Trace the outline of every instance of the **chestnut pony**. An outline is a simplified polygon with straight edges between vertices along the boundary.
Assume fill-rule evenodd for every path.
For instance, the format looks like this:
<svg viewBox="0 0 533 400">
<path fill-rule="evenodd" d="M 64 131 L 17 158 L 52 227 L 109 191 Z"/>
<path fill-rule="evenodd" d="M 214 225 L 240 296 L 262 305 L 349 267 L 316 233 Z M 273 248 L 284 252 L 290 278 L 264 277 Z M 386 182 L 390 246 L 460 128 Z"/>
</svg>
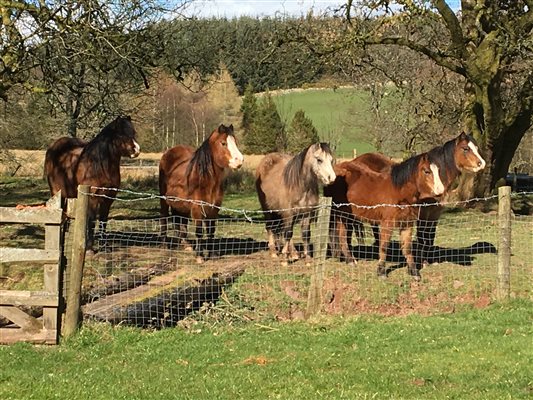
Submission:
<svg viewBox="0 0 533 400">
<path fill-rule="evenodd" d="M 201 240 L 203 236 L 203 222 L 205 224 L 208 241 L 207 245 L 208 257 L 214 255 L 214 250 L 210 247 L 215 231 L 215 223 L 223 197 L 223 179 L 228 168 L 234 170 L 240 168 L 243 163 L 243 156 L 237 147 L 232 124 L 228 127 L 221 125 L 208 136 L 198 149 L 184 145 L 178 145 L 166 151 L 160 160 L 159 169 L 160 208 L 161 222 L 161 232 L 165 237 L 167 233 L 167 218 L 172 212 L 173 220 L 177 225 L 180 243 L 185 244 L 189 219 L 193 220 L 196 226 L 196 236 L 195 249 L 198 263 L 203 262 L 203 250 Z"/>
<path fill-rule="evenodd" d="M 120 174 L 120 160 L 122 156 L 134 158 L 140 154 L 140 145 L 135 141 L 136 132 L 130 117 L 126 116 L 117 118 L 103 128 L 101 132 L 87 143 L 77 138 L 67 137 L 58 138 L 47 150 L 45 157 L 45 171 L 52 196 L 60 191 L 63 199 L 77 197 L 77 186 L 83 184 L 93 186 L 89 191 L 97 196 L 89 196 L 88 214 L 89 228 L 87 242 L 87 250 L 93 250 L 95 220 L 98 216 L 104 232 L 110 208 L 117 194 L 116 190 L 109 190 L 104 188 L 119 188 L 121 183 Z"/>
<path fill-rule="evenodd" d="M 381 226 L 378 268 L 377 272 L 379 276 L 386 276 L 388 272 L 385 266 L 387 248 L 394 228 L 399 228 L 402 253 L 406 259 L 408 267 L 408 273 L 416 279 L 420 279 L 420 274 L 411 250 L 412 229 L 418 217 L 420 207 L 414 206 L 422 198 L 434 197 L 442 194 L 444 190 L 437 165 L 427 153 L 415 156 L 380 172 L 368 167 L 367 162 L 385 163 L 386 157 L 380 154 L 371 153 L 336 165 L 335 170 L 337 178 L 333 184 L 325 188 L 324 195 L 331 196 L 334 204 L 341 206 L 343 211 L 348 210 L 356 218 L 372 220 Z M 330 229 L 333 251 L 340 251 L 345 260 L 355 262 L 350 250 L 346 232 L 345 221 L 337 209 L 332 220 L 333 225 Z"/>
<path fill-rule="evenodd" d="M 326 185 L 333 182 L 335 178 L 335 173 L 333 169 L 334 158 L 330 147 L 325 143 L 318 143 L 309 146 L 293 157 L 280 153 L 269 153 L 260 162 L 256 170 L 256 188 L 262 209 L 265 213 L 266 227 L 268 234 L 268 245 L 272 257 L 278 257 L 278 248 L 283 241 L 281 252 L 283 258 L 282 263 L 286 266 L 288 257 L 295 261 L 299 257 L 294 248 L 292 241 L 294 224 L 301 219 L 305 259 L 309 264 L 310 250 L 310 222 L 315 216 L 319 198 L 319 182 Z"/>
<path fill-rule="evenodd" d="M 431 149 L 428 153 L 437 165 L 445 189 L 442 198 L 449 192 L 455 179 L 463 172 L 470 172 L 475 173 L 483 169 L 486 164 L 485 160 L 481 157 L 477 144 L 471 136 L 463 132 L 456 137 L 439 146 Z M 417 222 L 417 242 L 422 260 L 426 262 L 430 260 L 429 256 L 434 244 L 437 222 L 444 208 L 437 204 L 438 198 L 421 198 L 421 203 L 426 205 L 421 208 L 419 218 Z M 378 172 L 382 172 L 397 164 L 385 156 L 377 158 L 371 153 L 360 156 L 360 161 L 364 162 L 370 168 Z M 356 222 L 353 226 L 360 244 L 362 241 L 362 226 Z M 379 232 L 374 225 L 373 230 L 377 245 L 379 242 Z"/>
</svg>

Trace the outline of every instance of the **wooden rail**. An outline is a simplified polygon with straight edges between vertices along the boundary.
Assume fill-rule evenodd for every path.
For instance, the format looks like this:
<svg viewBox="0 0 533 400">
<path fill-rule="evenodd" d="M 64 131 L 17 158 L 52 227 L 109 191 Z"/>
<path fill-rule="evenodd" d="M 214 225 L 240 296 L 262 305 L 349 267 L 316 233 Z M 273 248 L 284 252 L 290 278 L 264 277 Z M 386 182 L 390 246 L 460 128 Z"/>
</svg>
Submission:
<svg viewBox="0 0 533 400">
<path fill-rule="evenodd" d="M 46 207 L 30 207 L 21 209 L 5 207 L 0 207 L 0 222 L 14 224 L 45 224 L 45 238 L 44 249 L 24 249 L 4 247 L 0 248 L 0 263 L 30 262 L 37 263 L 43 263 L 44 281 L 43 290 L 24 291 L 14 290 L 0 290 L 0 314 L 13 323 L 10 327 L 0 328 L 0 343 L 9 344 L 22 341 L 36 343 L 56 344 L 58 339 L 60 308 L 60 300 L 59 287 L 60 283 L 61 233 L 62 214 L 60 192 L 46 203 Z M 18 306 L 43 306 L 43 319 L 38 319 L 21 310 Z"/>
</svg>

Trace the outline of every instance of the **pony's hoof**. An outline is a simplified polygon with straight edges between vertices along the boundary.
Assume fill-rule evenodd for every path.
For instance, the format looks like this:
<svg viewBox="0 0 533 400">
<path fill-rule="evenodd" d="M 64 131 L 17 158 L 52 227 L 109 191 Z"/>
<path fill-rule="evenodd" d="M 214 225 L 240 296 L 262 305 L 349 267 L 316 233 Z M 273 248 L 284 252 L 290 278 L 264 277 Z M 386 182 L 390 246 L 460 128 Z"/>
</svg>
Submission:
<svg viewBox="0 0 533 400">
<path fill-rule="evenodd" d="M 286 267 L 288 266 L 288 262 L 287 260 L 283 260 L 282 262 L 281 260 L 281 266 Z"/>
<path fill-rule="evenodd" d="M 294 254 L 290 255 L 289 259 L 292 261 L 296 261 L 300 259 L 299 255 L 297 254 Z"/>
<path fill-rule="evenodd" d="M 419 274 L 410 274 L 413 280 L 417 282 L 420 282 L 421 280 L 421 275 Z"/>
<path fill-rule="evenodd" d="M 274 259 L 280 258 L 278 256 L 278 254 L 272 252 L 271 254 L 270 252 L 270 256 L 273 260 Z"/>
<path fill-rule="evenodd" d="M 379 279 L 383 281 L 387 280 L 387 276 L 386 274 L 382 274 L 378 273 L 378 275 L 377 275 Z"/>
<path fill-rule="evenodd" d="M 92 249 L 87 249 L 85 253 L 85 257 L 93 257 L 95 255 L 95 251 Z"/>
<path fill-rule="evenodd" d="M 192 252 L 194 250 L 193 247 L 194 246 L 189 245 L 185 245 L 184 250 L 184 251 L 188 252 Z"/>
<path fill-rule="evenodd" d="M 204 262 L 204 258 L 201 256 L 197 256 L 196 259 L 196 263 L 199 264 L 203 264 Z"/>
</svg>

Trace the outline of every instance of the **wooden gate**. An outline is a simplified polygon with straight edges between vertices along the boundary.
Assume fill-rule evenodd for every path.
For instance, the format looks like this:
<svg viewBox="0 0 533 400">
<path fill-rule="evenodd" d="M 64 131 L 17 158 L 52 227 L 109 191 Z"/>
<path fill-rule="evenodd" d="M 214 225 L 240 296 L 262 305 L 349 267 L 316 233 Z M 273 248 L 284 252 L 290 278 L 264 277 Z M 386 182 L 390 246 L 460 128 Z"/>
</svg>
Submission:
<svg viewBox="0 0 533 400">
<path fill-rule="evenodd" d="M 62 214 L 60 192 L 46 203 L 46 207 L 29 207 L 20 209 L 8 207 L 0 207 L 0 222 L 12 224 L 45 224 L 45 238 L 44 249 L 0 248 L 0 263 L 32 262 L 33 263 L 44 263 L 44 281 L 43 290 L 24 291 L 18 290 L 0 290 L 0 315 L 8 319 L 13 324 L 0 329 L 0 343 L 7 344 L 22 341 L 36 343 L 57 344 L 60 313 L 60 290 L 61 232 Z M 19 306 L 43 306 L 43 318 L 36 318 L 23 311 Z"/>
</svg>

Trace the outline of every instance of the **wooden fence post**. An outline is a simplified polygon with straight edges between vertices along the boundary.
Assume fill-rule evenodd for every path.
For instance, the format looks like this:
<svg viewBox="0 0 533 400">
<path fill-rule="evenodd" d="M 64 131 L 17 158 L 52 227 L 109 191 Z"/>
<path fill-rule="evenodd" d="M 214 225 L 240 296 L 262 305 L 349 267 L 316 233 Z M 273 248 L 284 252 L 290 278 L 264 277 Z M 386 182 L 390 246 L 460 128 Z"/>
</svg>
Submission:
<svg viewBox="0 0 533 400">
<path fill-rule="evenodd" d="M 312 232 L 313 238 L 313 252 L 314 270 L 311 278 L 309 290 L 306 314 L 306 319 L 320 311 L 322 303 L 322 293 L 328 240 L 329 232 L 329 224 L 332 199 L 329 197 L 324 197 L 320 199 L 317 222 Z"/>
<path fill-rule="evenodd" d="M 499 196 L 498 216 L 499 228 L 499 240 L 498 253 L 497 274 L 496 295 L 499 300 L 510 298 L 510 270 L 511 248 L 511 201 L 510 197 L 511 193 L 511 187 L 507 186 L 504 186 L 499 188 L 498 192 Z"/>
<path fill-rule="evenodd" d="M 86 247 L 87 225 L 88 217 L 87 213 L 88 207 L 88 193 L 90 189 L 89 185 L 79 185 L 78 190 L 77 203 L 75 209 L 75 215 L 71 262 L 69 270 L 69 279 L 64 329 L 62 334 L 66 337 L 70 336 L 78 329 L 80 322 L 80 313 L 81 289 Z"/>
</svg>

